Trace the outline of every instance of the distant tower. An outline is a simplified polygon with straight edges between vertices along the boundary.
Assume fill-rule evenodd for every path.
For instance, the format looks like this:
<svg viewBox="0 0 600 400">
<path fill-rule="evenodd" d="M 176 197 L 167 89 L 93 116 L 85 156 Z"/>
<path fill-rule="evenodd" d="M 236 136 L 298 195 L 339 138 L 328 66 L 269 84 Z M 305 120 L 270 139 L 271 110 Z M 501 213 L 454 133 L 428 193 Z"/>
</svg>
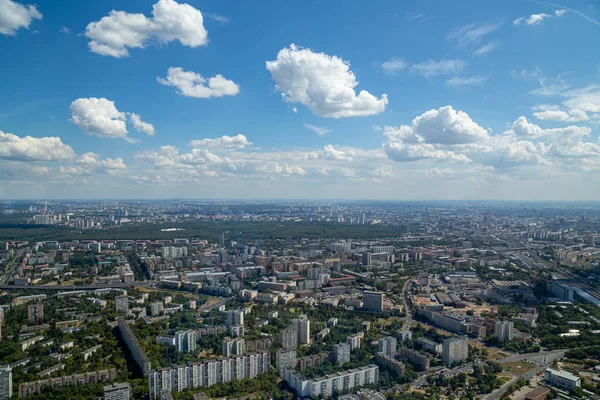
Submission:
<svg viewBox="0 0 600 400">
<path fill-rule="evenodd" d="M 223 246 L 225 245 L 225 232 L 221 232 L 219 240 L 220 241 L 220 245 Z"/>
</svg>

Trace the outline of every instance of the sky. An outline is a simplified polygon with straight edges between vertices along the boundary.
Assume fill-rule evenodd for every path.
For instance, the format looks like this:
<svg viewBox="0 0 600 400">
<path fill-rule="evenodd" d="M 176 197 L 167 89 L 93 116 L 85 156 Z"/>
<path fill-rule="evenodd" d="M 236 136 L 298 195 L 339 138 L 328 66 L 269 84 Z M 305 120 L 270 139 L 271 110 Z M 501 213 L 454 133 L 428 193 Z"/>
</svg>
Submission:
<svg viewBox="0 0 600 400">
<path fill-rule="evenodd" d="M 185 198 L 379 199 L 390 200 L 471 199 L 494 200 L 600 200 L 600 9 L 594 0 L 552 1 L 311 1 L 152 0 L 104 1 L 0 0 L 0 199 Z"/>
</svg>

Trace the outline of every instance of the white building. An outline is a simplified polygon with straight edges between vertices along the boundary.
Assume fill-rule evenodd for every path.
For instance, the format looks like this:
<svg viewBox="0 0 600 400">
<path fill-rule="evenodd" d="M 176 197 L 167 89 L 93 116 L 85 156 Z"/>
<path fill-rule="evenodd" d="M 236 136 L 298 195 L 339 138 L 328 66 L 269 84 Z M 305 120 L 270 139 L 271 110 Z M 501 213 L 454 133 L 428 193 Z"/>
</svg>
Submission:
<svg viewBox="0 0 600 400">
<path fill-rule="evenodd" d="M 127 313 L 127 312 L 129 308 L 129 301 L 127 296 L 116 296 L 115 299 L 115 308 L 116 312 L 120 312 Z"/>
<path fill-rule="evenodd" d="M 442 349 L 443 354 L 442 357 L 444 362 L 447 367 L 451 366 L 455 362 L 465 361 L 468 357 L 468 341 L 464 339 L 456 338 L 450 338 L 443 341 Z"/>
<path fill-rule="evenodd" d="M 227 312 L 227 326 L 229 327 L 237 325 L 244 325 L 244 316 L 245 314 L 243 310 L 230 310 L 228 311 Z"/>
<path fill-rule="evenodd" d="M 240 356 L 244 354 L 245 350 L 245 340 L 242 338 L 233 338 L 227 337 L 223 340 L 222 349 L 222 353 L 224 357 Z"/>
<path fill-rule="evenodd" d="M 393 337 L 385 337 L 378 340 L 378 352 L 382 353 L 389 357 L 393 358 L 396 356 L 397 348 L 397 339 Z"/>
<path fill-rule="evenodd" d="M 177 366 L 155 370 L 151 371 L 149 375 L 149 394 L 151 400 L 155 400 L 160 399 L 160 395 L 163 391 L 170 392 L 175 391 L 180 392 L 186 389 L 195 389 L 201 387 L 209 387 L 217 383 L 225 383 L 246 378 L 255 378 L 260 374 L 269 372 L 270 368 L 270 354 L 268 351 L 259 353 L 229 358 L 224 358 L 203 362 Z"/>
<path fill-rule="evenodd" d="M 297 332 L 297 338 L 299 344 L 311 344 L 310 335 L 310 322 L 306 315 L 302 315 L 298 318 L 294 318 L 292 322 L 293 327 Z"/>
<path fill-rule="evenodd" d="M 296 349 L 278 349 L 276 353 L 276 369 L 278 374 L 283 377 L 286 369 L 295 369 L 297 362 L 297 354 Z"/>
<path fill-rule="evenodd" d="M 334 345 L 333 349 L 334 361 L 335 362 L 339 364 L 343 364 L 347 362 L 350 362 L 350 355 L 351 351 L 350 344 L 346 343 L 340 343 L 335 345 Z"/>
<path fill-rule="evenodd" d="M 334 392 L 349 390 L 353 388 L 376 383 L 379 378 L 379 368 L 373 364 L 309 380 L 304 377 L 295 371 L 290 369 L 286 369 L 284 379 L 295 391 L 298 397 L 309 397 L 316 398 L 320 396 L 325 398 L 332 396 Z"/>
<path fill-rule="evenodd" d="M 104 400 L 129 400 L 130 396 L 131 388 L 129 383 L 122 383 L 118 384 L 114 383 L 111 385 L 104 386 Z"/>
<path fill-rule="evenodd" d="M 581 381 L 580 377 L 571 373 L 565 371 L 548 368 L 545 372 L 545 382 L 552 385 L 568 389 L 581 386 Z"/>
<path fill-rule="evenodd" d="M 513 340 L 513 331 L 514 323 L 510 321 L 495 321 L 495 336 L 499 342 L 509 341 Z"/>
<path fill-rule="evenodd" d="M 162 302 L 154 302 L 153 304 L 152 302 L 150 306 L 151 310 L 151 316 L 158 316 L 163 313 L 164 307 Z"/>
<path fill-rule="evenodd" d="M 10 367 L 6 366 L 4 367 L 0 367 L 0 399 L 9 399 L 12 395 L 12 371 Z"/>
<path fill-rule="evenodd" d="M 361 344 L 361 340 L 364 335 L 362 332 L 361 333 L 353 335 L 347 337 L 347 341 L 350 346 L 351 350 L 353 350 L 357 348 L 360 348 Z"/>
<path fill-rule="evenodd" d="M 180 352 L 194 352 L 196 349 L 196 339 L 197 333 L 193 330 L 185 330 L 181 331 L 177 331 L 174 336 L 175 336 L 175 345 L 176 349 Z"/>
<path fill-rule="evenodd" d="M 162 250 L 162 254 L 163 258 L 177 258 L 186 257 L 188 254 L 188 249 L 187 247 L 183 247 L 165 246 Z"/>
<path fill-rule="evenodd" d="M 394 253 L 394 246 L 372 246 L 371 249 L 373 253 Z"/>
</svg>

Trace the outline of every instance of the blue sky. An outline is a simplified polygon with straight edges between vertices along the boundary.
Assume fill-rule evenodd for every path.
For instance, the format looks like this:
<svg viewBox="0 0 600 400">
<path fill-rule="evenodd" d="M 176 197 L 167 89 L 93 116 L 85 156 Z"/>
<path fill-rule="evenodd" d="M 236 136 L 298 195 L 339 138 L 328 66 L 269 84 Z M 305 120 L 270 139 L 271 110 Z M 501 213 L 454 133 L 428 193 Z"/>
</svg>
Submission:
<svg viewBox="0 0 600 400">
<path fill-rule="evenodd" d="M 598 199 L 600 163 L 598 124 L 600 120 L 600 11 L 591 0 L 561 4 L 534 1 L 480 2 L 313 1 L 297 2 L 188 1 L 187 5 L 173 0 L 116 2 L 42 1 L 34 3 L 0 0 L 0 54 L 7 56 L 1 65 L 0 124 L 0 198 L 166 197 L 452 199 Z"/>
</svg>

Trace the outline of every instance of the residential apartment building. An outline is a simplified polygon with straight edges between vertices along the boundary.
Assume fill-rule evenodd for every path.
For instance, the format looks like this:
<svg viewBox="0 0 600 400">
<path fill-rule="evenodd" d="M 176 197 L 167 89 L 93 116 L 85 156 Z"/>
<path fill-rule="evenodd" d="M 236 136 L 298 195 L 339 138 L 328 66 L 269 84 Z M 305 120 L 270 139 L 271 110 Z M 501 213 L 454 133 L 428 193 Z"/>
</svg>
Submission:
<svg viewBox="0 0 600 400">
<path fill-rule="evenodd" d="M 149 377 L 149 392 L 150 400 L 160 399 L 160 395 L 163 391 L 170 392 L 176 391 L 180 392 L 186 389 L 195 389 L 201 387 L 209 387 L 217 383 L 223 383 L 246 378 L 253 378 L 270 371 L 270 351 L 229 358 L 222 358 L 203 362 L 158 369 L 150 372 Z"/>
<path fill-rule="evenodd" d="M 464 339 L 458 338 L 450 338 L 443 341 L 443 353 L 442 357 L 444 362 L 447 367 L 451 366 L 454 362 L 458 362 L 465 361 L 468 357 L 468 341 Z"/>
<path fill-rule="evenodd" d="M 353 388 L 376 383 L 379 378 L 379 368 L 375 365 L 371 364 L 362 367 L 312 379 L 309 380 L 296 371 L 288 369 L 285 373 L 284 379 L 288 384 L 296 393 L 298 397 L 309 397 L 316 398 L 320 396 L 325 398 L 332 396 L 335 391 L 345 391 Z"/>
<path fill-rule="evenodd" d="M 513 331 L 514 323 L 511 321 L 495 321 L 495 336 L 499 342 L 509 341 L 513 340 Z"/>
</svg>

